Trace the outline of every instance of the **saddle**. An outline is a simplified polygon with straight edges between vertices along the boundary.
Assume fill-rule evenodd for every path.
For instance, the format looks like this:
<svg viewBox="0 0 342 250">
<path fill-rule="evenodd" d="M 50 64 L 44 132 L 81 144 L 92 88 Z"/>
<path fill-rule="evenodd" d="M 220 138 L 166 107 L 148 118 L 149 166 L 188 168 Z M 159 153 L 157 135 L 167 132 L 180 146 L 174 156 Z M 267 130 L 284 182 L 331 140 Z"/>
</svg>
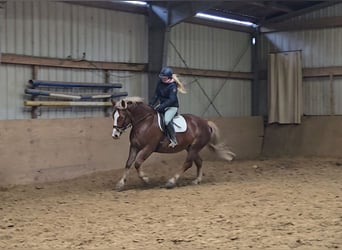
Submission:
<svg viewBox="0 0 342 250">
<path fill-rule="evenodd" d="M 171 122 L 172 122 L 174 129 L 176 133 L 179 132 L 185 132 L 187 129 L 187 125 L 185 119 L 182 115 L 177 114 L 172 120 Z M 164 132 L 165 130 L 165 126 L 163 116 L 163 114 L 158 113 L 158 124 L 160 129 Z"/>
</svg>

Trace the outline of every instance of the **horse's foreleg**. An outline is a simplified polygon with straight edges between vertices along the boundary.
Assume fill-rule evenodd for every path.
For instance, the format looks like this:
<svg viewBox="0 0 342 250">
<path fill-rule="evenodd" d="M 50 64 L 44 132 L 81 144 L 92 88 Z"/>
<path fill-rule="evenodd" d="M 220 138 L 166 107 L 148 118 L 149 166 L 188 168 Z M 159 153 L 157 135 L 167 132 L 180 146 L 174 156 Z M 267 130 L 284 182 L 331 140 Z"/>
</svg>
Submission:
<svg viewBox="0 0 342 250">
<path fill-rule="evenodd" d="M 203 174 L 202 167 L 202 160 L 200 156 L 198 154 L 197 156 L 194 160 L 195 164 L 197 168 L 197 176 L 195 180 L 194 179 L 193 184 L 195 184 L 196 185 L 201 183 Z"/>
<path fill-rule="evenodd" d="M 138 151 L 137 149 L 131 146 L 130 148 L 129 155 L 129 156 L 126 163 L 124 173 L 122 177 L 119 181 L 116 186 L 116 190 L 119 191 L 123 190 L 125 184 L 127 180 L 127 176 L 128 176 L 131 165 L 132 165 L 136 158 Z"/>
<path fill-rule="evenodd" d="M 141 166 L 146 159 L 151 155 L 153 151 L 147 147 L 140 151 L 136 159 L 135 163 L 135 167 L 137 171 L 138 175 L 143 182 L 147 184 L 149 182 L 149 178 L 143 171 L 141 167 Z"/>
</svg>

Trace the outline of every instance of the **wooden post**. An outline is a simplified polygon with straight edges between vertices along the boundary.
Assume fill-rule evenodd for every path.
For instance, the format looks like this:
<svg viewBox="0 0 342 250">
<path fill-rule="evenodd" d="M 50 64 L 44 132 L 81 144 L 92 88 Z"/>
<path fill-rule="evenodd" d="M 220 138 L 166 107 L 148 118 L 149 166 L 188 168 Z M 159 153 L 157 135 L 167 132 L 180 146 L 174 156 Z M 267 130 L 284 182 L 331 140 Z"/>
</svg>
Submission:
<svg viewBox="0 0 342 250">
<path fill-rule="evenodd" d="M 330 113 L 331 115 L 335 115 L 335 108 L 334 91 L 334 85 L 333 81 L 334 79 L 333 74 L 330 74 L 329 77 L 330 83 L 329 81 L 330 85 Z"/>
<path fill-rule="evenodd" d="M 105 78 L 105 83 L 109 83 L 110 81 L 110 77 L 109 70 L 104 70 Z M 110 115 L 109 108 L 108 106 L 103 108 L 105 117 L 109 117 Z M 108 93 L 108 89 L 104 89 L 103 91 L 104 93 Z M 103 103 L 104 102 L 108 101 L 108 98 L 104 98 L 106 99 L 103 99 Z"/>
<path fill-rule="evenodd" d="M 37 79 L 39 66 L 35 65 L 33 65 L 32 68 L 32 79 L 35 80 Z M 37 112 L 37 108 L 39 107 L 35 106 L 32 106 L 31 111 L 31 117 L 32 119 L 36 119 L 38 117 Z M 33 95 L 31 97 L 31 101 L 35 101 L 36 97 L 37 96 Z M 35 88 L 34 86 L 31 88 Z"/>
</svg>

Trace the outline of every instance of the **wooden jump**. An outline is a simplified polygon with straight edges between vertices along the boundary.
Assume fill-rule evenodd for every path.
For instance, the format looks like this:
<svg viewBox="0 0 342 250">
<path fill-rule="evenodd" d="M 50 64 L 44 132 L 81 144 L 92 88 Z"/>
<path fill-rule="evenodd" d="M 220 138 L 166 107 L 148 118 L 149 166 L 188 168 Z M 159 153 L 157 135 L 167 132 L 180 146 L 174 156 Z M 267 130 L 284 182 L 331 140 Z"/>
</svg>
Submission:
<svg viewBox="0 0 342 250">
<path fill-rule="evenodd" d="M 112 106 L 112 103 L 110 102 L 85 102 L 79 101 L 81 102 L 75 101 L 24 101 L 24 105 L 27 106 L 35 107 L 44 106 L 65 107 L 68 106 L 81 107 L 85 107 L 87 106 L 92 107 L 96 106 L 101 107 L 108 107 Z"/>
<path fill-rule="evenodd" d="M 123 97 L 128 95 L 128 93 L 126 92 L 122 92 L 110 94 L 104 93 L 99 94 L 79 95 L 75 95 L 60 93 L 56 93 L 34 89 L 25 89 L 25 94 L 30 94 L 36 96 L 45 96 L 59 98 L 63 99 L 80 100 L 90 100 L 99 99 L 110 98 Z"/>
<path fill-rule="evenodd" d="M 67 87 L 71 88 L 75 87 L 88 88 L 102 88 L 106 89 L 115 88 L 122 88 L 122 84 L 118 83 L 110 84 L 85 83 L 67 82 L 48 81 L 36 80 L 29 80 L 29 82 L 32 86 L 36 87 L 38 86 L 57 87 Z"/>
</svg>

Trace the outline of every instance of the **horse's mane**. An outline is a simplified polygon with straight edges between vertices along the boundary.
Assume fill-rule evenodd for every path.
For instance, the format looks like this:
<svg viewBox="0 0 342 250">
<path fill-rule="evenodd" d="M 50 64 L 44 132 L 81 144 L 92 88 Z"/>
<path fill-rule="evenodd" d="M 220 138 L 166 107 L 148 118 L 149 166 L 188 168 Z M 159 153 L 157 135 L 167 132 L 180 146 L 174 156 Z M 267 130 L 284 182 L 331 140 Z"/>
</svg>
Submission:
<svg viewBox="0 0 342 250">
<path fill-rule="evenodd" d="M 121 109 L 123 108 L 122 103 L 122 102 L 126 103 L 131 102 L 134 104 L 143 103 L 144 101 L 145 100 L 141 97 L 136 96 L 132 97 L 128 97 L 124 98 L 117 102 L 116 101 L 115 108 Z"/>
<path fill-rule="evenodd" d="M 131 97 L 127 97 L 123 99 L 123 100 L 127 102 L 130 101 L 134 103 L 144 102 L 144 98 L 138 96 L 135 96 Z"/>
</svg>

